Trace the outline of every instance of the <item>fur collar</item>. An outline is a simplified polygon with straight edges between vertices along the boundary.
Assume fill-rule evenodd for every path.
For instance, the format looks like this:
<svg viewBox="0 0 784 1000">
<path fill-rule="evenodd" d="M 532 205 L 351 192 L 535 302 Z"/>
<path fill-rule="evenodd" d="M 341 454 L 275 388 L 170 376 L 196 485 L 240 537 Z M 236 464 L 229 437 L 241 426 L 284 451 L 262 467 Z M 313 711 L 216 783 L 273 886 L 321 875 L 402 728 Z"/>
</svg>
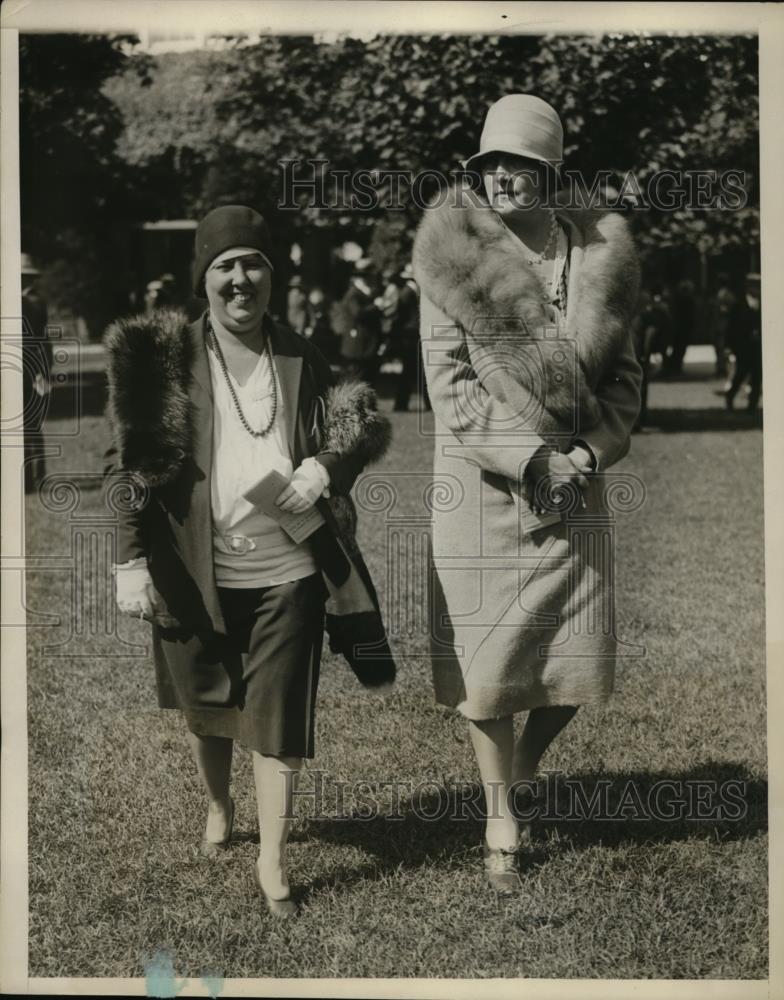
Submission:
<svg viewBox="0 0 784 1000">
<path fill-rule="evenodd" d="M 139 473 L 150 487 L 158 487 L 175 480 L 185 462 L 195 454 L 193 382 L 210 382 L 201 322 L 191 323 L 179 312 L 161 310 L 149 316 L 141 315 L 116 321 L 106 331 L 108 399 L 107 413 L 123 469 Z M 356 459 L 363 466 L 382 457 L 389 445 L 391 433 L 388 418 L 376 409 L 376 395 L 368 384 L 349 380 L 329 387 L 318 399 L 314 413 L 304 415 L 312 421 L 308 433 L 317 449 Z M 274 352 L 302 358 L 307 368 L 313 349 L 304 339 L 270 321 Z"/>
<path fill-rule="evenodd" d="M 447 198 L 425 211 L 414 243 L 413 262 L 416 279 L 424 295 L 463 329 L 473 365 L 486 389 L 525 413 L 533 402 L 538 416 L 536 428 L 539 432 L 560 432 L 574 427 L 576 415 L 583 431 L 596 423 L 602 413 L 594 389 L 623 348 L 639 291 L 639 268 L 632 238 L 624 218 L 608 212 L 560 207 L 556 210 L 570 237 L 570 266 L 574 272 L 570 284 L 566 326 L 558 334 L 548 325 L 539 281 L 521 246 L 490 207 L 475 196 L 452 187 Z M 565 343 L 570 364 L 562 363 Z"/>
</svg>

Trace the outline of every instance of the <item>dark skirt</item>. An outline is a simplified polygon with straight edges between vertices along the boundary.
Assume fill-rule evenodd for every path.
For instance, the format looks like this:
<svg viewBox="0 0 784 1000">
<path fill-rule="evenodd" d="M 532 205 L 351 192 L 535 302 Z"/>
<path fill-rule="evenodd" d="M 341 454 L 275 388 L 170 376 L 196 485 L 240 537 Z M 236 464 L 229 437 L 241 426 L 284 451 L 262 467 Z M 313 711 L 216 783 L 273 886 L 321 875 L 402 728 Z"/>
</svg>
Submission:
<svg viewBox="0 0 784 1000">
<path fill-rule="evenodd" d="M 315 705 L 323 638 L 326 589 L 320 573 L 278 586 L 250 589 L 217 588 L 228 634 L 193 635 L 176 629 L 152 628 L 159 707 L 183 711 L 189 730 L 198 735 L 230 738 L 259 753 L 274 756 L 313 757 Z"/>
</svg>

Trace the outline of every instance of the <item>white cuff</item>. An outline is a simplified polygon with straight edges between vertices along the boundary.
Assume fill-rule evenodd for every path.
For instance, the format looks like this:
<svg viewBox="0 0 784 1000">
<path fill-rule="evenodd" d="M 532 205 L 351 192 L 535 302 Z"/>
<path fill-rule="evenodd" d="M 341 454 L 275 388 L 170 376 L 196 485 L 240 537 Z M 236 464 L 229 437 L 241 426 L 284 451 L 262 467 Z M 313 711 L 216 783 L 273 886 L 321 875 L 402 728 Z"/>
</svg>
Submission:
<svg viewBox="0 0 784 1000">
<path fill-rule="evenodd" d="M 329 496 L 329 487 L 331 480 L 328 470 L 314 457 L 307 457 L 301 464 L 300 468 L 304 467 L 318 477 L 318 481 L 321 486 L 321 496 Z"/>
<path fill-rule="evenodd" d="M 314 457 L 304 459 L 295 472 L 291 480 L 291 485 L 309 502 L 314 503 L 320 496 L 324 496 L 330 481 L 328 472 Z"/>
<path fill-rule="evenodd" d="M 147 568 L 147 558 L 143 556 L 131 560 L 121 564 L 112 564 L 112 572 L 114 573 L 138 569 L 143 567 Z"/>
</svg>

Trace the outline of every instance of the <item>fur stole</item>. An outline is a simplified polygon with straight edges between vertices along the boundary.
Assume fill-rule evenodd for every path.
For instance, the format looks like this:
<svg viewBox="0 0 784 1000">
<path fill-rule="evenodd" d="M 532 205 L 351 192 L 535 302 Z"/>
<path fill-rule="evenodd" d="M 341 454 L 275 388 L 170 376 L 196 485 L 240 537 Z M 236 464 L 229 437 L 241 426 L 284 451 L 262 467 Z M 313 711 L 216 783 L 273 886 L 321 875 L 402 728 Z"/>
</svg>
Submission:
<svg viewBox="0 0 784 1000">
<path fill-rule="evenodd" d="M 152 315 L 140 315 L 116 321 L 108 327 L 104 339 L 107 355 L 108 417 L 122 468 L 138 473 L 150 487 L 162 486 L 176 477 L 185 459 L 192 455 L 192 409 L 188 393 L 194 352 L 192 339 L 188 335 L 187 317 L 175 311 L 162 310 Z"/>
<path fill-rule="evenodd" d="M 522 414 L 536 413 L 534 430 L 546 434 L 593 427 L 602 416 L 595 389 L 624 346 L 639 292 L 639 268 L 634 245 L 625 220 L 616 214 L 583 208 L 555 208 L 560 219 L 579 236 L 575 242 L 583 248 L 578 280 L 571 282 L 567 324 L 557 331 L 549 324 L 539 279 L 525 258 L 524 249 L 489 206 L 476 195 L 453 187 L 446 198 L 426 210 L 416 235 L 413 254 L 414 274 L 423 294 L 462 328 L 477 377 L 487 390 Z"/>
<path fill-rule="evenodd" d="M 162 310 L 151 316 L 142 315 L 116 321 L 106 331 L 108 398 L 107 414 L 111 424 L 122 467 L 139 473 L 150 487 L 158 487 L 174 481 L 186 459 L 193 455 L 192 405 L 189 396 L 194 356 L 194 343 L 186 316 L 178 312 Z M 320 412 L 313 415 L 311 431 L 318 449 L 357 459 L 363 466 L 382 457 L 389 444 L 391 433 L 388 418 L 377 410 L 375 392 L 366 384 L 355 380 L 332 385 L 318 401 Z M 303 363 L 308 366 L 308 344 L 303 342 Z"/>
</svg>

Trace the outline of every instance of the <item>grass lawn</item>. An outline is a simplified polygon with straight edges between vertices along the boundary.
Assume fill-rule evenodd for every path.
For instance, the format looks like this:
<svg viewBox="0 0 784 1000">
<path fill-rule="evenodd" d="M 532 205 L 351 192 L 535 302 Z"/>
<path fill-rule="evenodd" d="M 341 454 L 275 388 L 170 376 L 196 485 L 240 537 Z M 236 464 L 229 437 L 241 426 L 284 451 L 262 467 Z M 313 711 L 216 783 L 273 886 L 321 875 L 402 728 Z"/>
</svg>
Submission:
<svg viewBox="0 0 784 1000">
<path fill-rule="evenodd" d="M 555 814 L 537 821 L 520 897 L 500 903 L 483 884 L 480 850 L 481 820 L 470 806 L 478 780 L 465 723 L 433 706 L 421 605 L 425 581 L 416 561 L 433 446 L 416 413 L 394 415 L 394 447 L 376 473 L 388 474 L 396 489 L 396 507 L 362 514 L 360 541 L 384 602 L 401 668 L 397 691 L 385 701 L 363 692 L 344 663 L 327 654 L 320 685 L 316 758 L 302 777 L 301 790 L 322 789 L 323 802 L 301 795 L 290 854 L 290 878 L 302 901 L 301 917 L 280 927 L 267 916 L 251 878 L 258 837 L 249 753 L 237 749 L 233 790 L 237 805 L 234 847 L 212 863 L 196 855 L 206 810 L 178 714 L 156 710 L 151 662 L 143 655 L 149 627 L 124 618 L 116 625 L 120 641 L 104 634 L 107 618 L 105 560 L 95 542 L 110 530 L 95 479 L 108 431 L 100 415 L 83 417 L 78 432 L 69 418 L 48 421 L 49 441 L 63 448 L 48 470 L 76 478 L 82 492 L 78 509 L 45 510 L 37 498 L 27 500 L 27 552 L 42 560 L 27 578 L 28 634 L 30 976 L 141 976 L 156 952 L 167 952 L 177 977 L 393 977 L 764 978 L 768 975 L 762 431 L 743 414 L 725 414 L 707 379 L 651 385 L 651 430 L 636 437 L 621 467 L 642 477 L 649 493 L 642 510 L 619 518 L 616 602 L 621 638 L 646 645 L 647 655 L 619 662 L 615 695 L 605 711 L 582 709 L 546 757 L 554 806 L 566 806 L 563 778 L 579 779 L 587 790 L 607 778 L 615 801 L 631 780 L 644 801 L 653 785 L 666 778 L 692 791 L 700 781 L 740 781 L 741 818 L 635 818 L 571 821 Z M 411 518 L 408 561 L 388 558 L 389 517 Z M 74 619 L 69 557 L 86 561 Z M 381 786 L 340 800 L 340 781 Z M 392 607 L 391 594 L 404 572 L 408 606 Z M 46 615 L 61 615 L 61 624 L 45 627 Z M 400 797 L 390 785 L 405 782 Z"/>
</svg>

